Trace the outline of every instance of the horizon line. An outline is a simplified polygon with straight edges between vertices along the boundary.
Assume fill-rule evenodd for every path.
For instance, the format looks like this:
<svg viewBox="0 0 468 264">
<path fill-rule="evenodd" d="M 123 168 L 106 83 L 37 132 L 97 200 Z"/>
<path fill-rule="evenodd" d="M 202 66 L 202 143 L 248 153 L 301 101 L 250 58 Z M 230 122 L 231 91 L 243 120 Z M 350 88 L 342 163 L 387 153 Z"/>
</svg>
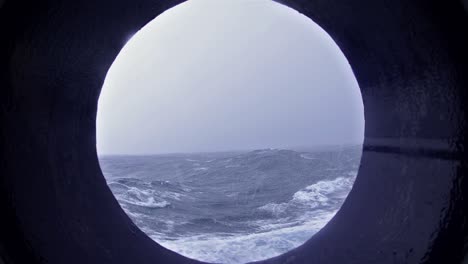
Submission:
<svg viewBox="0 0 468 264">
<path fill-rule="evenodd" d="M 164 152 L 142 153 L 97 153 L 97 157 L 104 156 L 142 156 L 163 155 L 170 155 L 193 154 L 202 154 L 219 153 L 242 152 L 248 152 L 252 151 L 269 149 L 274 150 L 302 150 L 314 148 L 339 147 L 345 147 L 362 146 L 364 143 L 346 143 L 342 144 L 325 144 L 309 146 L 284 147 L 272 147 L 258 148 L 240 149 L 220 150 L 198 151 L 184 151 Z"/>
</svg>

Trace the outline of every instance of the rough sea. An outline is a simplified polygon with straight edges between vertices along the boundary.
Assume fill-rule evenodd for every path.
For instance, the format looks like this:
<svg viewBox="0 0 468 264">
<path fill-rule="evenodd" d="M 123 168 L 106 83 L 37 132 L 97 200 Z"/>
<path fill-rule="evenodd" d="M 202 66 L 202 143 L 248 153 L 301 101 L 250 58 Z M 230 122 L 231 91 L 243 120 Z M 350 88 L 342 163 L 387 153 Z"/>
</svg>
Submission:
<svg viewBox="0 0 468 264">
<path fill-rule="evenodd" d="M 300 150 L 268 149 L 240 152 L 150 155 L 146 156 L 100 156 L 100 164 L 108 184 L 121 206 L 139 228 L 161 245 L 188 257 L 203 261 L 221 263 L 243 263 L 277 256 L 302 244 L 325 225 L 335 214 L 352 188 L 358 170 L 362 150 L 362 146 L 344 147 L 316 150 Z"/>
</svg>

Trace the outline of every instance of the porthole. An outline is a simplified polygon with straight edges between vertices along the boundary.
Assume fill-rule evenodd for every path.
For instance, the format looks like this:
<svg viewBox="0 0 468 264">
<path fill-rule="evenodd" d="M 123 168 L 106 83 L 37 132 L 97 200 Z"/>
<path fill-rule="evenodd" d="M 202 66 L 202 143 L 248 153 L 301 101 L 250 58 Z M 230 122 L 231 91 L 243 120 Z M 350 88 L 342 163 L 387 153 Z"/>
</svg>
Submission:
<svg viewBox="0 0 468 264">
<path fill-rule="evenodd" d="M 325 225 L 335 214 L 351 189 L 360 163 L 364 126 L 363 106 L 360 91 L 350 66 L 343 54 L 328 34 L 310 19 L 287 7 L 271 1 L 261 0 L 247 1 L 192 0 L 179 5 L 158 16 L 133 36 L 119 54 L 108 72 L 98 105 L 97 141 L 101 167 L 110 188 L 124 210 L 141 230 L 161 245 L 188 257 L 209 262 L 240 263 L 270 258 L 286 252 L 302 244 Z"/>
</svg>

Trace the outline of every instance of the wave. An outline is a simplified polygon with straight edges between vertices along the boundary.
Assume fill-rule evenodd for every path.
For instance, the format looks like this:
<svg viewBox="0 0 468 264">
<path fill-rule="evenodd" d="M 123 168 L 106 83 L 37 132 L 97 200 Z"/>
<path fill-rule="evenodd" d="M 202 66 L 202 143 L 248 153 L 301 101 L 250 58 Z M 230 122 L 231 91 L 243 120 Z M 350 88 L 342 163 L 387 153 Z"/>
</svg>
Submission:
<svg viewBox="0 0 468 264">
<path fill-rule="evenodd" d="M 269 203 L 258 208 L 260 210 L 269 212 L 276 216 L 279 216 L 283 214 L 288 213 L 289 209 L 297 212 L 298 208 L 309 209 L 313 209 L 318 207 L 329 206 L 331 205 L 330 199 L 344 199 L 347 195 L 354 182 L 355 176 L 349 177 L 341 177 L 331 180 L 325 180 L 319 181 L 300 190 L 295 193 L 290 201 L 283 203 Z M 336 205 L 336 200 L 332 202 Z M 349 175 L 355 175 L 354 173 Z"/>
<path fill-rule="evenodd" d="M 308 203 L 312 202 L 316 203 L 320 205 L 329 201 L 330 194 L 334 194 L 345 191 L 347 195 L 347 193 L 355 181 L 355 177 L 339 177 L 333 180 L 326 180 L 320 181 L 305 188 L 295 193 L 293 197 L 293 201 Z"/>
<path fill-rule="evenodd" d="M 135 187 L 128 187 L 127 185 L 128 189 L 126 191 L 118 193 L 116 192 L 114 193 L 117 199 L 120 203 L 124 203 L 142 207 L 151 208 L 163 208 L 171 204 L 167 201 L 155 196 L 155 192 L 152 190 L 142 190 Z"/>
<path fill-rule="evenodd" d="M 119 178 L 108 182 L 109 186 L 119 202 L 147 208 L 163 208 L 168 206 L 172 203 L 166 200 L 173 200 L 180 201 L 184 195 L 183 192 L 187 192 L 191 190 L 177 185 L 178 184 L 173 184 L 168 181 L 155 180 L 151 181 L 144 181 L 139 179 L 129 178 Z M 161 190 L 161 186 L 166 189 Z"/>
<path fill-rule="evenodd" d="M 151 197 L 144 201 L 134 201 L 122 198 L 118 199 L 120 201 L 126 203 L 132 204 L 138 206 L 149 208 L 163 208 L 170 205 L 170 203 L 166 201 L 154 201 L 156 200 L 152 197 Z"/>
</svg>

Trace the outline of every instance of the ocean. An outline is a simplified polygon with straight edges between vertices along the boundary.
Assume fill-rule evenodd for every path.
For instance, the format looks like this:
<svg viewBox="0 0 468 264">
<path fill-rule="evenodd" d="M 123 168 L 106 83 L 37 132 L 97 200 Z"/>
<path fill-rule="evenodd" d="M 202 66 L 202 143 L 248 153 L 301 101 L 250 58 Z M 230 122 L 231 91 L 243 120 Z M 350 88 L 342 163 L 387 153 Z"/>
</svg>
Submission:
<svg viewBox="0 0 468 264">
<path fill-rule="evenodd" d="M 304 243 L 326 224 L 338 211 L 352 187 L 360 164 L 362 146 L 304 150 L 267 149 L 239 152 L 168 154 L 137 156 L 128 155 L 100 156 L 101 167 L 110 188 L 123 209 L 140 229 L 155 241 L 165 247 L 188 257 L 203 261 L 219 263 L 242 263 L 270 258 L 286 252 Z"/>
</svg>

